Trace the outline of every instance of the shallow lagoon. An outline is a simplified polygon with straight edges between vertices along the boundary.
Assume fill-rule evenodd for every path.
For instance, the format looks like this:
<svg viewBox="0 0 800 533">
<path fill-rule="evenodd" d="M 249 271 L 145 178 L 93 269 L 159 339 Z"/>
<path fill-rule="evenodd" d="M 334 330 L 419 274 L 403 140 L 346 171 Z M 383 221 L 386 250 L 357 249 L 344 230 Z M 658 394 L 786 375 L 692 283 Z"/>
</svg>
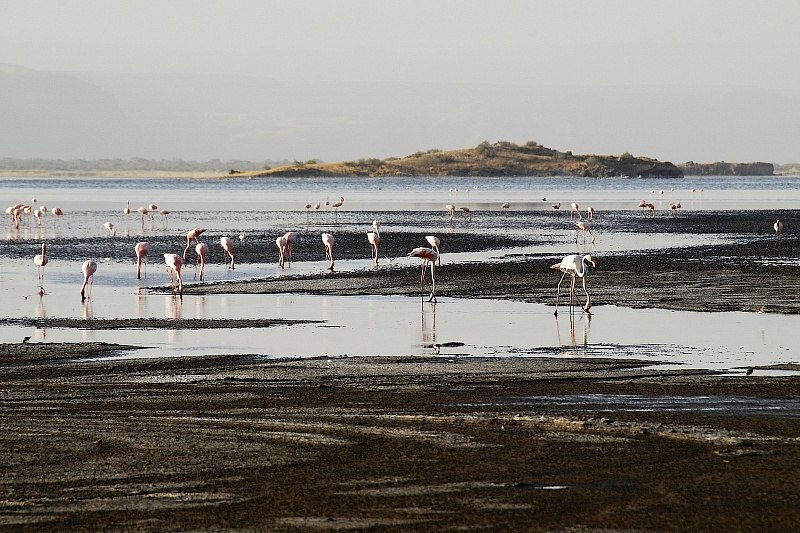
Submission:
<svg viewBox="0 0 800 533">
<path fill-rule="evenodd" d="M 650 358 L 686 368 L 732 369 L 794 362 L 800 342 L 791 332 L 796 328 L 797 316 L 744 313 L 703 314 L 660 310 L 636 310 L 615 306 L 594 307 L 592 317 L 563 312 L 556 321 L 549 306 L 516 302 L 441 298 L 436 306 L 407 297 L 342 297 L 299 295 L 186 295 L 181 299 L 147 290 L 168 282 L 162 265 L 154 259 L 146 280 L 136 281 L 130 257 L 101 258 L 91 299 L 82 304 L 77 295 L 82 260 L 52 260 L 45 271 L 46 296 L 38 298 L 34 266 L 27 260 L 0 257 L 2 317 L 155 318 L 282 318 L 326 321 L 321 325 L 284 326 L 243 330 L 126 330 L 110 331 L 1 327 L 0 342 L 17 342 L 25 335 L 47 342 L 102 341 L 149 346 L 124 357 L 250 353 L 273 357 L 291 357 L 432 354 L 432 343 L 463 342 L 465 346 L 441 349 L 441 356 L 588 356 Z M 551 211 L 550 203 L 561 200 L 563 210 L 573 200 L 604 210 L 633 210 L 641 197 L 662 204 L 678 199 L 685 209 L 773 209 L 796 207 L 800 201 L 800 182 L 796 178 L 651 180 L 499 179 L 405 178 L 401 180 L 111 180 L 4 180 L 1 199 L 9 204 L 24 201 L 33 194 L 40 203 L 66 210 L 60 221 L 46 216 L 44 226 L 7 230 L 6 241 L 31 241 L 32 257 L 39 242 L 75 237 L 109 239 L 101 223 L 111 219 L 121 235 L 175 235 L 178 247 L 187 228 L 206 224 L 217 233 L 269 233 L 292 227 L 309 229 L 309 243 L 324 229 L 367 227 L 376 212 L 385 212 L 396 228 L 427 234 L 477 230 L 483 223 L 487 232 L 504 231 L 500 201 L 512 201 L 511 210 Z M 626 250 L 659 248 L 697 243 L 698 236 L 605 232 L 600 231 L 595 253 L 622 253 Z M 565 229 L 536 236 L 544 243 L 526 247 L 477 253 L 448 253 L 448 262 L 502 260 L 506 255 L 560 253 L 574 245 L 575 232 Z M 275 263 L 239 264 L 234 272 L 213 264 L 206 267 L 207 282 L 282 275 Z M 173 213 L 142 223 L 137 213 L 125 218 L 120 211 L 129 198 L 132 209 L 154 201 Z M 434 213 L 448 203 L 471 206 L 477 216 L 472 226 Z M 308 212 L 302 207 L 307 201 L 337 201 L 339 194 L 347 198 L 342 214 L 324 209 Z M 434 211 L 429 223 L 404 225 L 401 211 Z M 290 274 L 322 273 L 326 265 L 321 261 L 295 262 Z M 336 261 L 338 271 L 371 268 L 368 260 Z M 702 235 L 704 243 L 725 241 L 726 235 Z M 394 264 L 416 264 L 408 258 L 392 258 Z M 506 231 L 524 234 L 529 231 L 509 225 Z M 192 268 L 186 266 L 183 279 L 191 282 Z M 481 223 L 481 212 L 493 213 Z"/>
</svg>

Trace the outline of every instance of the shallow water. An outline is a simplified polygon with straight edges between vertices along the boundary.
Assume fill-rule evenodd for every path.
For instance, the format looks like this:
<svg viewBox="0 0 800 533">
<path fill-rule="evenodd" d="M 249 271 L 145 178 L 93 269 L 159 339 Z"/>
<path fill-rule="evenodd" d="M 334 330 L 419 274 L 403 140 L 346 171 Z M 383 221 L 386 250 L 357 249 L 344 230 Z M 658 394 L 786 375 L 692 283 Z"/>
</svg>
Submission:
<svg viewBox="0 0 800 533">
<path fill-rule="evenodd" d="M 532 356 L 648 358 L 684 368 L 706 368 L 741 372 L 744 367 L 796 362 L 800 347 L 796 315 L 741 313 L 698 313 L 603 306 L 594 308 L 592 317 L 563 311 L 556 321 L 549 306 L 516 302 L 443 298 L 434 306 L 413 297 L 343 297 L 296 295 L 187 295 L 182 298 L 148 292 L 147 288 L 168 283 L 162 263 L 153 260 L 146 280 L 135 280 L 132 255 L 100 258 L 91 299 L 82 304 L 78 295 L 81 258 L 52 260 L 45 273 L 46 295 L 40 298 L 32 261 L 0 256 L 0 294 L 3 318 L 31 317 L 136 318 L 275 318 L 325 320 L 325 324 L 238 330 L 127 330 L 107 331 L 0 327 L 0 342 L 16 342 L 28 334 L 37 342 L 99 341 L 149 346 L 124 357 L 252 353 L 272 357 L 289 357 L 433 354 L 432 343 L 463 342 L 463 347 L 441 349 L 441 356 Z M 602 217 L 596 223 L 596 245 L 575 244 L 576 232 L 554 226 L 550 202 L 588 201 L 600 211 L 618 209 L 635 212 L 640 197 L 663 203 L 680 197 L 685 209 L 774 209 L 796 207 L 800 201 L 800 181 L 796 178 L 645 180 L 407 178 L 402 180 L 351 179 L 265 180 L 1 180 L 0 202 L 17 203 L 36 195 L 38 203 L 66 210 L 59 221 L 46 215 L 43 226 L 28 225 L 19 230 L 7 229 L 5 243 L 30 242 L 32 258 L 41 242 L 55 243 L 66 238 L 113 239 L 101 226 L 105 220 L 113 221 L 120 236 L 175 235 L 175 253 L 184 247 L 180 236 L 196 225 L 209 226 L 210 241 L 222 234 L 281 233 L 287 229 L 307 227 L 313 240 L 322 228 L 367 229 L 376 212 L 384 212 L 385 230 L 418 231 L 422 234 L 475 231 L 531 236 L 532 246 L 478 253 L 447 253 L 447 262 L 501 260 L 505 255 L 570 253 L 576 246 L 599 254 L 727 241 L 728 235 L 644 234 L 604 230 Z M 239 263 L 233 272 L 217 264 L 206 268 L 206 282 L 281 276 L 275 263 Z M 513 210 L 543 211 L 539 219 L 523 227 L 503 218 L 499 201 L 511 201 Z M 127 199 L 133 208 L 153 202 L 173 213 L 142 222 L 136 213 L 128 218 L 121 213 Z M 442 205 L 467 203 L 477 211 L 475 222 L 445 221 Z M 337 200 L 340 194 L 346 197 L 346 212 L 305 212 L 305 201 Z M 320 245 L 320 260 L 294 262 L 291 275 L 325 272 Z M 369 259 L 336 261 L 338 271 L 370 269 Z M 392 259 L 397 264 L 416 264 L 411 258 Z M 191 281 L 192 269 L 186 266 L 183 279 Z"/>
</svg>

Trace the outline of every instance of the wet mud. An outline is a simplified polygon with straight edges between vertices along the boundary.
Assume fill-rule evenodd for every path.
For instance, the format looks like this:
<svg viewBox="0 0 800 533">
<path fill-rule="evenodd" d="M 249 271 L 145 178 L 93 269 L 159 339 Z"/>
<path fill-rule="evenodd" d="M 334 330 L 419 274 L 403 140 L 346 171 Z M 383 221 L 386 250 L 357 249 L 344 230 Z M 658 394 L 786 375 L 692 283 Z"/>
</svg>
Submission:
<svg viewBox="0 0 800 533">
<path fill-rule="evenodd" d="M 108 359 L 134 347 L 99 344 L 0 344 L 2 471 L 0 475 L 0 527 L 13 531 L 318 530 L 424 531 L 454 529 L 527 530 L 790 531 L 800 519 L 800 436 L 800 379 L 794 376 L 722 375 L 709 371 L 654 371 L 652 353 L 647 360 L 549 357 L 461 358 L 445 349 L 435 357 L 269 359 L 258 354 L 154 359 Z M 632 215 L 616 217 L 613 230 L 668 233 L 716 232 L 732 236 L 729 244 L 595 255 L 598 263 L 587 279 L 595 308 L 607 304 L 674 309 L 798 313 L 799 241 L 789 232 L 779 242 L 769 233 L 771 212 L 685 213 L 648 220 Z M 559 256 L 506 256 L 494 263 L 446 263 L 436 270 L 439 297 L 486 297 L 553 303 L 558 274 L 548 268 Z M 306 292 L 330 294 L 422 294 L 418 268 L 382 267 L 378 270 L 187 286 L 186 292 Z M 494 241 L 502 220 L 479 231 L 466 230 L 449 243 L 451 251 L 488 250 L 506 247 Z M 342 254 L 364 257 L 361 232 L 342 232 Z M 420 244 L 420 234 L 409 232 L 395 235 L 397 256 Z M 173 321 L 156 321 L 138 327 L 176 327 Z M 47 327 L 85 327 L 81 320 Z M 535 219 L 509 213 L 522 226 Z M 94 324 L 129 327 L 112 321 L 93 319 Z M 783 212 L 781 220 L 797 220 L 797 212 Z M 214 327 L 183 320 L 185 327 Z M 674 406 L 702 398 L 703 402 L 680 408 Z M 223 327 L 270 327 L 266 324 Z"/>
<path fill-rule="evenodd" d="M 0 482 L 0 526 L 15 531 L 335 530 L 424 531 L 447 529 L 536 530 L 591 529 L 626 530 L 791 530 L 800 518 L 800 479 L 790 474 L 800 468 L 800 415 L 796 406 L 765 415 L 697 409 L 676 411 L 592 405 L 568 399 L 590 395 L 637 395 L 642 398 L 709 396 L 770 403 L 800 393 L 800 381 L 794 378 L 722 377 L 700 372 L 652 373 L 644 362 L 589 359 L 416 357 L 319 359 L 268 361 L 256 355 L 148 360 L 71 362 L 34 359 L 5 368 L 2 385 L 3 473 Z M 63 355 L 75 355 L 73 346 L 52 346 Z"/>
</svg>

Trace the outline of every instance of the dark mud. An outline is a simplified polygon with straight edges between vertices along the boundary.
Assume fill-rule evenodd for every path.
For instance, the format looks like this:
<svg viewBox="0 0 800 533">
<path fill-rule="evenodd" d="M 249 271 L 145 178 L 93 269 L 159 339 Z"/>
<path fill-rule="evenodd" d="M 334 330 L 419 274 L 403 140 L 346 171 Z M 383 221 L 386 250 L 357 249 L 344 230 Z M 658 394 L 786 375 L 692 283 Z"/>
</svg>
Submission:
<svg viewBox="0 0 800 533">
<path fill-rule="evenodd" d="M 792 378 L 724 378 L 698 373 L 653 373 L 641 362 L 592 359 L 554 359 L 362 358 L 267 361 L 255 355 L 155 360 L 101 361 L 55 365 L 43 359 L 20 363 L 3 372 L 2 457 L 0 527 L 16 531 L 336 530 L 421 531 L 450 529 L 531 530 L 792 530 L 800 518 L 800 478 L 790 474 L 800 469 L 800 419 L 796 406 L 766 415 L 695 410 L 651 412 L 565 401 L 576 395 L 621 395 L 738 398 L 767 404 L 800 394 L 800 380 Z M 52 347 L 71 356 L 73 346 Z"/>
</svg>

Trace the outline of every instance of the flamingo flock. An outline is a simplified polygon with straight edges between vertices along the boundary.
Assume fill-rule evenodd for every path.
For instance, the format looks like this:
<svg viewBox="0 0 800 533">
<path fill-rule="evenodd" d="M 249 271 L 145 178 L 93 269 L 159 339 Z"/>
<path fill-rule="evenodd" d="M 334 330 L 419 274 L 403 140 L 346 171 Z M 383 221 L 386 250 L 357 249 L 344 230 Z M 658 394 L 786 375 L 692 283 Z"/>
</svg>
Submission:
<svg viewBox="0 0 800 533">
<path fill-rule="evenodd" d="M 570 277 L 569 301 L 571 309 L 576 303 L 585 314 L 590 312 L 591 300 L 587 287 L 587 276 L 590 267 L 595 269 L 598 264 L 591 254 L 569 254 L 549 268 L 561 272 L 556 288 L 554 316 L 558 315 L 561 286 L 566 278 Z M 182 254 L 163 253 L 164 263 L 174 293 L 183 294 L 182 270 L 191 246 L 195 245 L 194 278 L 205 281 L 205 268 L 210 252 L 208 243 L 199 241 L 208 230 L 203 227 L 196 227 L 185 233 L 186 243 Z M 414 248 L 406 256 L 421 259 L 420 285 L 427 283 L 430 269 L 430 292 L 425 291 L 429 302 L 436 303 L 435 266 L 441 266 L 440 238 L 434 235 L 425 235 L 427 245 Z M 13 228 L 26 224 L 26 216 L 30 216 L 41 226 L 43 217 L 49 214 L 56 220 L 65 215 L 61 208 L 17 204 L 6 209 Z M 591 239 L 591 245 L 595 245 L 595 234 L 592 229 L 597 213 L 593 206 L 586 207 L 584 216 L 578 203 L 570 202 L 570 220 L 576 235 L 584 234 L 584 246 L 588 235 Z M 283 269 L 292 265 L 292 249 L 298 238 L 298 232 L 289 231 L 275 239 L 278 250 L 278 266 Z M 94 276 L 97 270 L 97 261 L 90 259 L 82 264 L 83 281 L 80 289 L 81 301 L 90 300 Z M 150 243 L 142 240 L 134 246 L 137 280 L 147 276 L 147 266 Z M 370 246 L 372 262 L 377 269 L 379 263 L 381 236 L 379 220 L 373 220 L 371 231 L 366 232 L 367 242 Z M 44 282 L 44 269 L 49 262 L 46 243 L 41 243 L 41 253 L 35 255 L 33 261 L 37 268 L 39 295 L 45 295 Z M 223 254 L 223 262 L 227 270 L 235 270 L 234 240 L 228 236 L 219 236 L 219 245 Z M 334 254 L 335 237 L 331 232 L 320 233 L 327 270 L 333 271 L 335 263 Z M 466 222 L 472 222 L 473 212 L 469 207 L 446 204 L 447 222 L 452 221 L 459 210 Z M 171 212 L 151 203 L 136 209 L 144 225 L 146 216 L 153 219 L 155 212 L 165 217 Z M 641 200 L 638 206 L 647 216 L 655 217 L 656 206 L 653 202 Z M 780 241 L 784 227 L 783 221 L 777 219 L 772 226 L 776 240 Z M 345 200 L 341 195 L 338 201 L 332 204 L 326 200 L 325 205 L 332 207 L 336 217 Z M 116 227 L 108 220 L 103 225 L 109 237 L 116 236 Z M 321 201 L 303 205 L 308 214 L 321 208 Z M 576 288 L 579 278 L 586 302 L 581 304 Z M 669 209 L 674 212 L 682 207 L 680 202 L 669 202 Z M 551 211 L 556 214 L 560 211 L 561 202 L 550 204 Z M 122 212 L 127 218 L 131 213 L 129 200 Z M 510 204 L 506 202 L 499 205 L 502 211 L 510 209 Z M 245 234 L 238 234 L 239 246 L 244 242 Z M 660 197 L 665 191 L 658 191 Z"/>
</svg>

